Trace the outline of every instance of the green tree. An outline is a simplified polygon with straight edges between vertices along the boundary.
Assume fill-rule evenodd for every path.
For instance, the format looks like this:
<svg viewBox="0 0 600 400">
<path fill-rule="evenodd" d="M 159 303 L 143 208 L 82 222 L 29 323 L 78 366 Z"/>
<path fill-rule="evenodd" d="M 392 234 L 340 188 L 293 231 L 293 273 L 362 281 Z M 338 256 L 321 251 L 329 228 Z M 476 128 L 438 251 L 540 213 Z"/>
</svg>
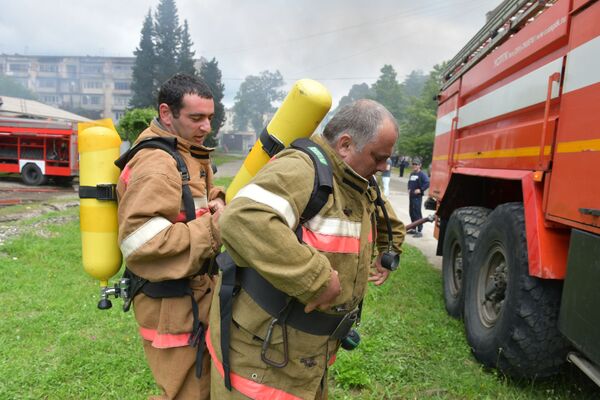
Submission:
<svg viewBox="0 0 600 400">
<path fill-rule="evenodd" d="M 234 114 L 233 124 L 236 129 L 243 131 L 250 125 L 256 133 L 260 133 L 265 125 L 265 115 L 276 110 L 272 103 L 284 99 L 284 92 L 277 89 L 283 85 L 283 77 L 279 71 L 272 72 L 264 71 L 258 76 L 248 75 L 241 85 L 235 97 L 235 103 L 233 108 Z"/>
<path fill-rule="evenodd" d="M 24 99 L 37 100 L 37 98 L 35 94 L 17 81 L 10 77 L 4 75 L 0 75 L 0 96 L 4 95 L 4 96 L 20 98 Z"/>
<path fill-rule="evenodd" d="M 338 104 L 338 108 L 342 107 L 355 101 L 361 99 L 372 98 L 373 94 L 367 83 L 362 83 L 360 84 L 354 84 L 347 95 L 343 96 L 340 100 Z"/>
<path fill-rule="evenodd" d="M 391 65 L 386 64 L 382 67 L 380 76 L 376 82 L 371 86 L 371 98 L 377 101 L 386 107 L 398 120 L 402 120 L 402 115 L 406 107 L 406 96 L 400 84 L 397 79 L 397 73 Z"/>
<path fill-rule="evenodd" d="M 408 97 L 416 97 L 420 96 L 426 81 L 428 80 L 428 76 L 424 74 L 422 70 L 413 70 L 406 77 L 401 86 L 403 88 L 404 94 Z"/>
<path fill-rule="evenodd" d="M 184 20 L 183 28 L 181 34 L 181 39 L 180 46 L 178 54 L 178 72 L 185 73 L 189 75 L 195 76 L 197 75 L 197 71 L 194 64 L 194 60 L 195 52 L 192 50 L 193 44 L 189 33 L 189 29 L 187 20 Z"/>
<path fill-rule="evenodd" d="M 178 57 L 181 41 L 181 29 L 174 0 L 160 0 L 155 16 L 154 33 L 154 37 L 156 57 L 155 71 L 156 75 L 156 80 L 159 85 L 178 72 Z"/>
<path fill-rule="evenodd" d="M 149 126 L 151 121 L 157 116 L 157 111 L 153 108 L 147 107 L 149 108 L 140 108 L 128 110 L 123 117 L 120 118 L 117 129 L 122 139 L 126 140 L 133 144 L 141 132 Z"/>
<path fill-rule="evenodd" d="M 435 132 L 437 104 L 435 99 L 441 87 L 441 73 L 444 68 L 444 65 L 436 65 L 429 74 L 418 97 L 411 97 L 408 105 L 400 123 L 400 129 L 401 133 L 398 143 L 398 149 L 401 154 L 422 157 L 425 168 L 432 162 L 432 156 L 433 144 L 435 137 Z"/>
<path fill-rule="evenodd" d="M 151 11 L 149 10 L 144 22 L 141 32 L 141 37 L 139 45 L 134 52 L 135 57 L 135 61 L 132 72 L 132 79 L 131 88 L 133 95 L 129 103 L 130 107 L 137 108 L 151 107 L 155 104 L 156 89 L 155 70 L 156 57 L 153 40 L 154 31 Z"/>
<path fill-rule="evenodd" d="M 225 109 L 222 100 L 224 96 L 224 91 L 225 87 L 222 81 L 222 75 L 215 57 L 210 61 L 202 64 L 200 70 L 200 76 L 209 86 L 213 94 L 215 109 L 215 113 L 211 122 L 212 133 L 206 138 L 204 143 L 206 146 L 213 147 L 217 145 L 216 137 L 220 129 L 225 122 Z"/>
</svg>

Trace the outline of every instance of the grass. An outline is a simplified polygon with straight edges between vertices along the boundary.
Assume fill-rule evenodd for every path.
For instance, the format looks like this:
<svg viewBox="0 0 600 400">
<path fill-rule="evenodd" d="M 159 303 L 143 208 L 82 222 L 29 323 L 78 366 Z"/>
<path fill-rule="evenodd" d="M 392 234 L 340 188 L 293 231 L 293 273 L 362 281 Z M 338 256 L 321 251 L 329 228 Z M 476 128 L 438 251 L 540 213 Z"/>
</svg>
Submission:
<svg viewBox="0 0 600 400">
<path fill-rule="evenodd" d="M 237 155 L 218 152 L 214 152 L 211 156 L 211 162 L 218 166 L 224 163 L 237 160 L 241 160 L 245 158 L 245 156 L 243 155 Z"/>
<path fill-rule="evenodd" d="M 112 311 L 97 310 L 98 284 L 82 271 L 77 209 L 73 208 L 18 222 L 30 230 L 0 246 L 0 302 L 2 306 L 0 331 L 0 399 L 143 399 L 158 392 L 144 358 L 140 340 L 132 313 L 122 313 L 120 300 L 114 300 Z M 338 359 L 331 371 L 330 398 L 335 400 L 356 399 L 585 399 L 598 397 L 598 389 L 573 368 L 555 379 L 539 382 L 510 380 L 480 367 L 470 356 L 460 322 L 448 318 L 444 312 L 440 291 L 440 273 L 429 266 L 420 252 L 407 247 L 400 268 L 382 288 L 370 288 L 360 329 L 363 343 L 353 352 L 340 351 Z"/>
</svg>

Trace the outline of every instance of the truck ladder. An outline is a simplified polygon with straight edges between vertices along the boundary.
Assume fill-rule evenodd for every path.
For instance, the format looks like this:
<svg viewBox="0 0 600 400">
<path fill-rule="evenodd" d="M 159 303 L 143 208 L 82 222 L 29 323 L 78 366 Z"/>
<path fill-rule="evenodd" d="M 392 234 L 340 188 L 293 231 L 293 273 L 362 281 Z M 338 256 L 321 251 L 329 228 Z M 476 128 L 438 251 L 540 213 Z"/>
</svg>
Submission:
<svg viewBox="0 0 600 400">
<path fill-rule="evenodd" d="M 480 60 L 498 46 L 505 41 L 548 7 L 552 6 L 557 0 L 504 0 L 496 9 L 491 11 L 492 15 L 485 24 L 478 32 L 459 52 L 448 64 L 443 73 L 444 82 L 442 89 L 446 89 Z"/>
</svg>

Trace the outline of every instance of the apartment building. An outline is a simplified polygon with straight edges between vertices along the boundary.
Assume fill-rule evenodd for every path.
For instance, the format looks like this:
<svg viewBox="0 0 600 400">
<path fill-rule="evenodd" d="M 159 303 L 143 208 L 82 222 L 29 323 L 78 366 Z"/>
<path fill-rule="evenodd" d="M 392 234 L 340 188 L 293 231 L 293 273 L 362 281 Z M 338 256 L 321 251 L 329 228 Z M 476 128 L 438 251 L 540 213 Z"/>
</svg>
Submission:
<svg viewBox="0 0 600 400">
<path fill-rule="evenodd" d="M 32 56 L 0 54 L 0 75 L 9 76 L 36 94 L 41 102 L 56 107 L 61 107 L 73 110 L 80 109 L 98 112 L 100 118 L 112 118 L 116 123 L 124 114 L 132 94 L 130 88 L 132 77 L 132 69 L 135 57 L 126 57 Z"/>
</svg>

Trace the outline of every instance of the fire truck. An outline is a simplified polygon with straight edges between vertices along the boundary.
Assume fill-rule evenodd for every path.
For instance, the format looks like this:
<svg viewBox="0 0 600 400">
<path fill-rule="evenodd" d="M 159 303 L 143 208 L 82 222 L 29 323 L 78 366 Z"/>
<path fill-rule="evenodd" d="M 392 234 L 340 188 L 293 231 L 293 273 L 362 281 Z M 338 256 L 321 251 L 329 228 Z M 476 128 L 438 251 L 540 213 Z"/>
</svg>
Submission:
<svg viewBox="0 0 600 400">
<path fill-rule="evenodd" d="M 485 25 L 447 65 L 438 99 L 438 109 L 428 208 L 437 210 L 435 234 L 438 239 L 437 254 L 443 256 L 443 289 L 446 308 L 450 315 L 463 319 L 467 340 L 477 361 L 511 376 L 524 377 L 552 375 L 568 359 L 600 385 L 600 8 L 600 0 L 523 1 L 507 0 L 498 6 Z"/>
<path fill-rule="evenodd" d="M 50 178 L 60 185 L 70 184 L 74 176 L 78 175 L 77 134 L 77 128 L 75 123 L 28 119 L 0 117 L 0 172 L 7 173 L 20 173 L 24 184 L 37 186 L 46 183 Z"/>
</svg>

